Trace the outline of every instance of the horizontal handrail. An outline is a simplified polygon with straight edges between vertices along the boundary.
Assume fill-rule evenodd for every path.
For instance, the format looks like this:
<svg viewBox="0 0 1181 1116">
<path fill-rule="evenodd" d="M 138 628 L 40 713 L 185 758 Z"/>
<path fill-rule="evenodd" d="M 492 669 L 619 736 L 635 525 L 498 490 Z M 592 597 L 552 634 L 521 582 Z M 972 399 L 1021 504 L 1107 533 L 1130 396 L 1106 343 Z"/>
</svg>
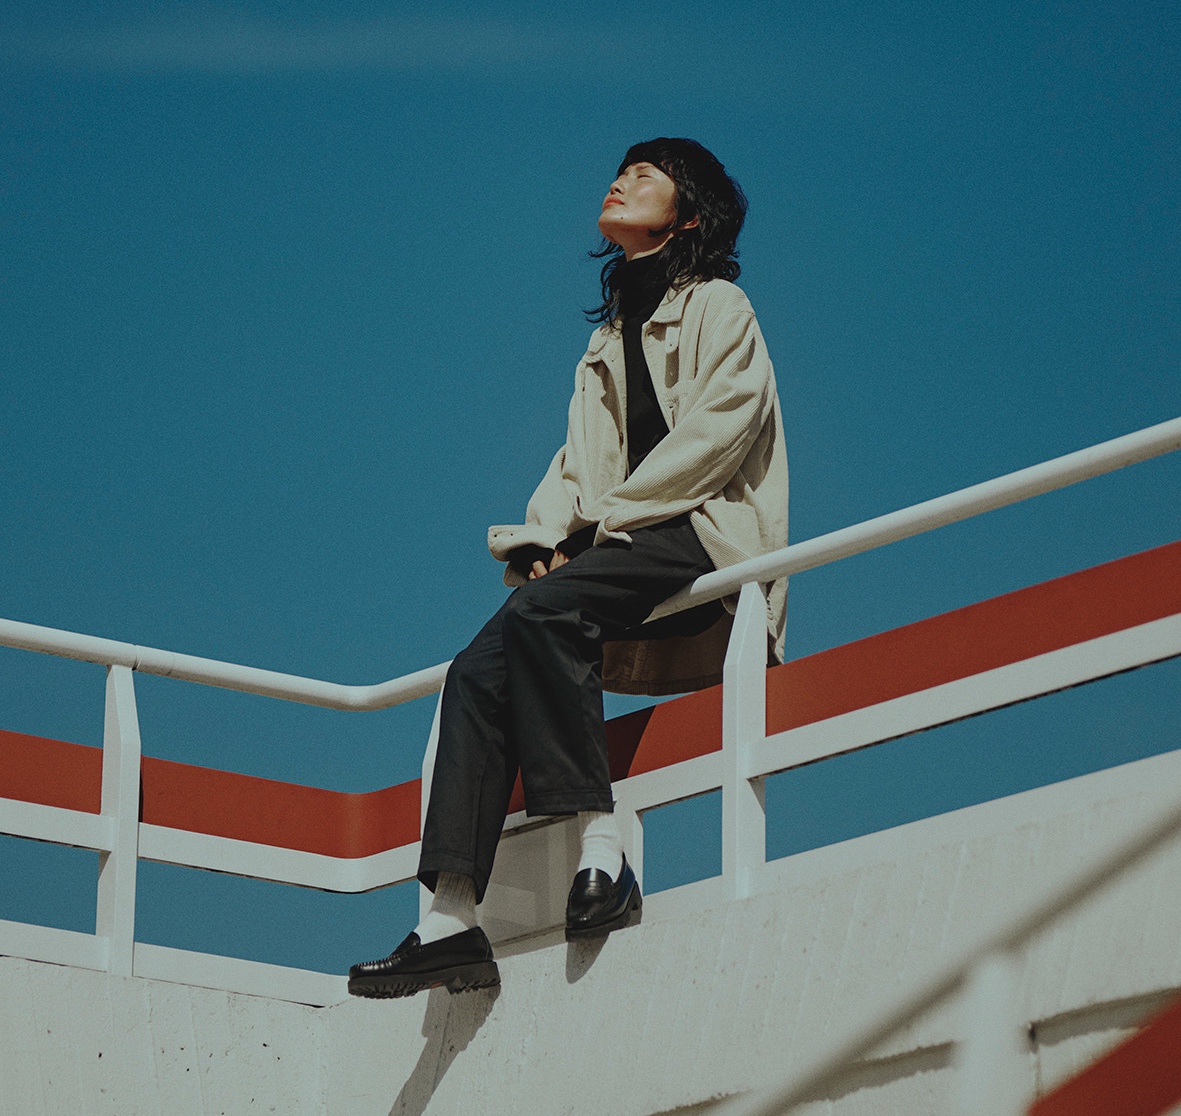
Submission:
<svg viewBox="0 0 1181 1116">
<path fill-rule="evenodd" d="M 347 711 L 370 711 L 383 709 L 440 691 L 449 661 L 376 684 L 350 685 L 315 679 L 92 636 L 0 618 L 0 645 L 109 666 L 122 665 L 135 671 L 294 702 Z"/>
<path fill-rule="evenodd" d="M 811 569 L 1137 463 L 1181 448 L 1181 418 L 1177 418 L 1060 457 L 739 563 L 703 576 L 653 611 L 653 619 L 737 592 L 745 582 L 765 582 Z M 372 685 L 347 685 L 142 646 L 0 618 L 0 645 L 105 665 L 123 665 L 140 672 L 338 710 L 373 712 L 440 691 L 449 663 L 442 663 Z"/>
<path fill-rule="evenodd" d="M 949 960 L 938 964 L 916 991 L 896 995 L 860 1014 L 854 1024 L 777 1086 L 753 1093 L 717 1099 L 700 1109 L 723 1116 L 776 1116 L 802 1103 L 816 1099 L 823 1090 L 834 1085 L 853 1062 L 871 1052 L 887 1038 L 948 999 L 963 987 L 975 965 L 984 957 L 1017 951 L 1035 936 L 1181 832 L 1181 801 L 1173 800 L 1112 849 L 1105 850 L 1066 875 L 1065 881 L 1047 897 L 1039 893 L 1013 913 L 995 923 Z"/>
</svg>

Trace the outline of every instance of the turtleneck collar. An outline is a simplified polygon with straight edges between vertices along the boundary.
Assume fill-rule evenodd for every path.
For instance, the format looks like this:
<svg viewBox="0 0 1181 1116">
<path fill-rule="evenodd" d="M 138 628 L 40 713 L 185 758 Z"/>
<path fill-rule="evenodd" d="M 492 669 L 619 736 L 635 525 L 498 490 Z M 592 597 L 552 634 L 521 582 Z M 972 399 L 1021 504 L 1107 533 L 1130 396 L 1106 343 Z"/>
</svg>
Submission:
<svg viewBox="0 0 1181 1116">
<path fill-rule="evenodd" d="M 612 285 L 620 293 L 620 314 L 625 319 L 640 317 L 645 320 L 650 317 L 666 294 L 669 286 L 660 267 L 662 252 L 623 262 L 612 275 Z"/>
</svg>

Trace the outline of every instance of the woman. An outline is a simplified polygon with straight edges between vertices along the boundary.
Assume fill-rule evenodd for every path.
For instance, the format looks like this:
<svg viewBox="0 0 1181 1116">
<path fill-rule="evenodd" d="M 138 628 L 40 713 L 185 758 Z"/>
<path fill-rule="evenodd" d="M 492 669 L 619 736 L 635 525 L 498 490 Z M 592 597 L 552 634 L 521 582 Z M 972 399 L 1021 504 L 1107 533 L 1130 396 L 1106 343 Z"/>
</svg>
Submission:
<svg viewBox="0 0 1181 1116">
<path fill-rule="evenodd" d="M 786 545 L 787 466 L 773 370 L 748 300 L 731 281 L 738 276 L 736 241 L 746 213 L 746 198 L 718 160 L 695 140 L 661 138 L 631 147 L 606 195 L 598 224 L 603 235 L 602 304 L 588 316 L 601 323 L 578 367 L 566 439 L 529 504 L 524 525 L 492 527 L 488 544 L 516 591 L 449 669 L 441 707 L 439 742 L 417 876 L 434 893 L 430 911 L 390 956 L 350 969 L 349 992 L 367 996 L 403 996 L 444 983 L 452 992 L 500 982 L 490 946 L 476 919 L 518 769 L 529 815 L 577 814 L 583 844 L 567 907 L 567 938 L 605 934 L 638 917 L 642 900 L 614 819 L 603 723 L 602 688 L 653 695 L 690 690 L 718 682 L 732 614 L 717 602 L 645 625 L 651 609 L 702 574 Z M 781 661 L 785 583 L 766 585 L 769 660 Z"/>
</svg>

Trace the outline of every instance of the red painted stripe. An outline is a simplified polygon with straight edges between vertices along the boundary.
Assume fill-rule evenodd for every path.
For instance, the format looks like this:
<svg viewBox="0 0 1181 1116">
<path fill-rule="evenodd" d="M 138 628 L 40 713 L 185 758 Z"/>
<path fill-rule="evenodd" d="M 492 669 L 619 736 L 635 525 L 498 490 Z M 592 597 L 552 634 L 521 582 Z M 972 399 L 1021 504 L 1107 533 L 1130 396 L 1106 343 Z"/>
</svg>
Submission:
<svg viewBox="0 0 1181 1116">
<path fill-rule="evenodd" d="M 1176 613 L 1181 612 L 1181 546 L 1178 542 L 960 609 L 789 663 L 768 672 L 768 732 L 783 731 Z M 335 856 L 358 857 L 411 843 L 419 838 L 419 780 L 363 794 L 349 794 L 149 758 L 143 760 L 143 820 L 154 824 Z M 606 728 L 612 780 L 650 771 L 721 749 L 721 687 L 714 687 L 611 721 Z M 0 731 L 0 797 L 98 813 L 101 781 L 101 749 Z M 524 808 L 519 782 L 509 809 Z"/>
<path fill-rule="evenodd" d="M 252 842 L 346 858 L 362 857 L 415 842 L 420 837 L 420 779 L 368 793 L 345 793 L 145 757 L 142 762 L 142 822 Z"/>
<path fill-rule="evenodd" d="M 721 749 L 722 687 L 716 686 L 691 694 L 615 719 L 608 724 L 607 739 L 613 780 L 636 775 L 717 751 Z"/>
<path fill-rule="evenodd" d="M 342 857 L 359 857 L 412 843 L 419 838 L 420 779 L 368 793 L 349 794 L 146 757 L 142 761 L 141 820 L 152 824 Z M 0 730 L 0 797 L 95 814 L 100 813 L 102 749 Z"/>
<path fill-rule="evenodd" d="M 0 730 L 0 797 L 95 814 L 101 811 L 101 749 L 93 747 Z"/>
<path fill-rule="evenodd" d="M 785 731 L 1181 612 L 1181 542 L 1176 542 L 962 608 L 785 664 L 768 671 L 767 733 Z"/>
<path fill-rule="evenodd" d="M 1181 1101 L 1181 999 L 1147 1022 L 1144 1028 L 1079 1074 L 1035 1102 L 1029 1109 L 1030 1116 L 1162 1116 Z"/>
</svg>

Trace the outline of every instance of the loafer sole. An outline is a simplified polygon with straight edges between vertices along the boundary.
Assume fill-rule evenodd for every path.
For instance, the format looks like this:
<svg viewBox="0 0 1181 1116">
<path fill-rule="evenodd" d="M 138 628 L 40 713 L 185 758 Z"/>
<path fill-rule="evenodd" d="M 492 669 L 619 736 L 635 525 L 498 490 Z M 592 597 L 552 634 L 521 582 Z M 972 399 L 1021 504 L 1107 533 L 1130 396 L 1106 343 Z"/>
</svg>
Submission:
<svg viewBox="0 0 1181 1116">
<path fill-rule="evenodd" d="M 397 998 L 411 996 L 421 991 L 445 985 L 451 994 L 499 986 L 500 982 L 498 967 L 495 961 L 481 961 L 428 972 L 351 977 L 348 982 L 348 991 L 351 995 L 369 998 Z"/>
<path fill-rule="evenodd" d="M 566 941 L 584 938 L 604 936 L 615 930 L 640 923 L 642 918 L 642 896 L 638 884 L 633 887 L 623 911 L 611 919 L 601 923 L 584 926 L 566 926 Z"/>
</svg>

